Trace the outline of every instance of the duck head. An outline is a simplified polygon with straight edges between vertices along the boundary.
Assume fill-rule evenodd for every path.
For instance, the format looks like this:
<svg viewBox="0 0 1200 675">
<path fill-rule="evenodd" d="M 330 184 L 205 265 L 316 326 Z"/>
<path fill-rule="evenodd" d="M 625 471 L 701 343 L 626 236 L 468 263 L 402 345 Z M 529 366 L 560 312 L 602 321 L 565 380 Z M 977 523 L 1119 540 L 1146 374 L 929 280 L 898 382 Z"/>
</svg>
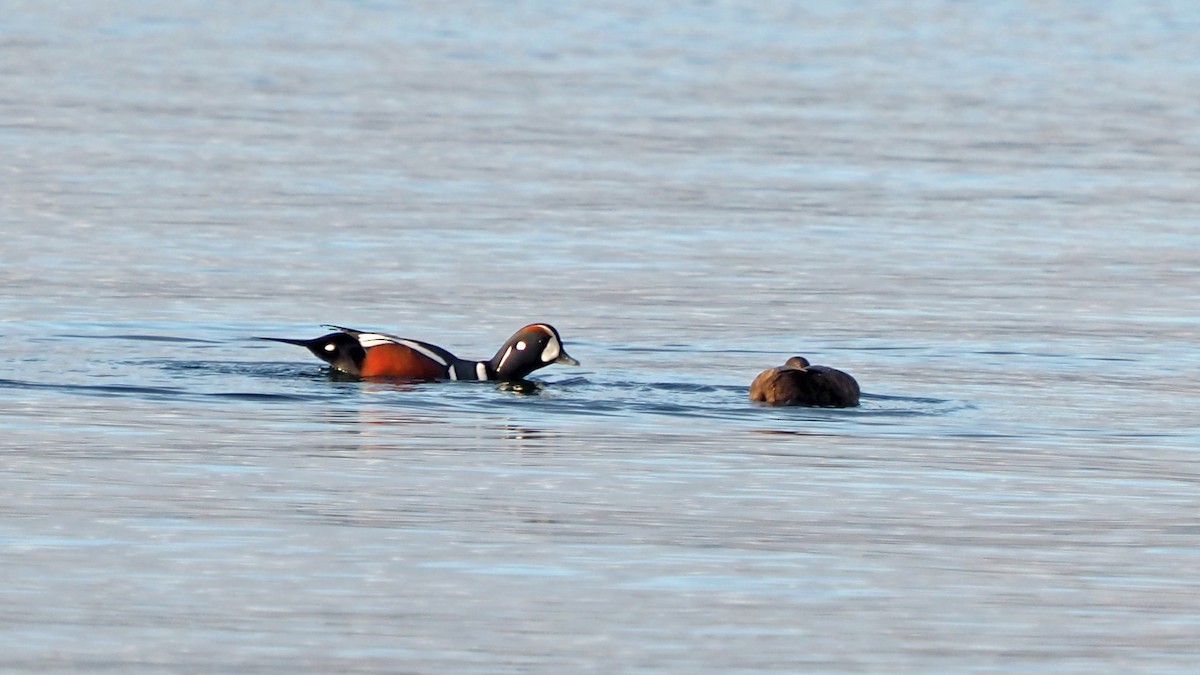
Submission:
<svg viewBox="0 0 1200 675">
<path fill-rule="evenodd" d="M 579 362 L 566 353 L 557 330 L 548 324 L 538 324 L 526 325 L 511 336 L 487 364 L 499 380 L 521 380 L 534 371 L 552 364 L 579 365 Z"/>
</svg>

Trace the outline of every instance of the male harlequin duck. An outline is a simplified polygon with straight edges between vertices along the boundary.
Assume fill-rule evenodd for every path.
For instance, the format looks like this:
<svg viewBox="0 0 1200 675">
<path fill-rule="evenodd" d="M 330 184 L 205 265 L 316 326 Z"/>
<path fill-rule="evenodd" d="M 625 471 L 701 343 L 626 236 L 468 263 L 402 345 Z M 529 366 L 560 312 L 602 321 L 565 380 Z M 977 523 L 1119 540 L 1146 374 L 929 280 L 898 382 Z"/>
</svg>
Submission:
<svg viewBox="0 0 1200 675">
<path fill-rule="evenodd" d="M 489 361 L 473 361 L 461 359 L 444 349 L 428 343 L 386 334 L 362 331 L 331 325 L 324 326 L 339 331 L 314 339 L 260 338 L 268 340 L 303 346 L 338 371 L 362 378 L 381 377 L 423 381 L 434 380 L 491 380 L 512 381 L 521 380 L 537 369 L 553 364 L 580 365 L 563 348 L 558 332 L 550 324 L 529 324 L 516 332 Z"/>
<path fill-rule="evenodd" d="M 751 384 L 749 392 L 750 400 L 763 402 L 773 405 L 784 405 L 830 407 L 854 407 L 859 405 L 860 388 L 855 379 L 847 373 L 826 366 L 812 365 L 803 357 L 795 356 L 788 359 L 783 366 L 769 369 L 759 374 Z"/>
</svg>

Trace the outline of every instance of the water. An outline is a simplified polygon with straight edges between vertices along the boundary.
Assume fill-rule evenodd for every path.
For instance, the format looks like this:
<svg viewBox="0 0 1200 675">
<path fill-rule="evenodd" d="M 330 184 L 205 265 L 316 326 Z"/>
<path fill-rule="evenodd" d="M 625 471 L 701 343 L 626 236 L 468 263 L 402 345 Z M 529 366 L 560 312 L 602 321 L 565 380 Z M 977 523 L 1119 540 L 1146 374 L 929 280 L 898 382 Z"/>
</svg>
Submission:
<svg viewBox="0 0 1200 675">
<path fill-rule="evenodd" d="M 1200 12 L 1189 3 L 854 3 L 800 7 L 787 3 L 595 6 L 384 3 L 146 3 L 116 0 L 76 6 L 9 2 L 0 31 L 0 227 L 0 453 L 1 664 L 6 671 L 427 672 L 1195 672 L 1200 625 L 1200 448 L 1199 300 Z M 251 338 L 317 336 L 325 322 L 397 332 L 483 359 L 521 324 L 553 322 L 581 368 L 549 367 L 533 395 L 479 383 L 397 384 L 333 381 L 304 350 Z M 866 394 L 855 410 L 764 409 L 744 400 L 750 379 L 795 353 L 854 373 Z"/>
</svg>

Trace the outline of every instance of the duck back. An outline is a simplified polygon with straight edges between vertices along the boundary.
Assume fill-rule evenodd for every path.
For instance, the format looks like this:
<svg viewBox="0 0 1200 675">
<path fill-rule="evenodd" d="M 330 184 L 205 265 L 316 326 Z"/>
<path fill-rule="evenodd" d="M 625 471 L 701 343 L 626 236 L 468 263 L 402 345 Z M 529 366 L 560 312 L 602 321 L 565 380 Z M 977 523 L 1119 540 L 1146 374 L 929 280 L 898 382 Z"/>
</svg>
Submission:
<svg viewBox="0 0 1200 675">
<path fill-rule="evenodd" d="M 759 374 L 752 383 L 749 392 L 750 400 L 764 402 L 771 405 L 811 406 L 816 407 L 854 407 L 859 404 L 860 388 L 856 380 L 847 373 L 827 366 L 809 365 L 802 358 L 794 357 L 785 366 L 769 369 Z M 792 364 L 796 361 L 804 363 L 802 368 Z"/>
</svg>

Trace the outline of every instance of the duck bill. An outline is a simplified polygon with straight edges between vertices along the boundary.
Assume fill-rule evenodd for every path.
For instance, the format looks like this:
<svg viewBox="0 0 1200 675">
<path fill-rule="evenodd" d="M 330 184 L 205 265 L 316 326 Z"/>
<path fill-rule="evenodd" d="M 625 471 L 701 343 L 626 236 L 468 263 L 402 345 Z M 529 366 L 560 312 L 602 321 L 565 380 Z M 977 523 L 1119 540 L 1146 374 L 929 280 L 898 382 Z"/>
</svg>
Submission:
<svg viewBox="0 0 1200 675">
<path fill-rule="evenodd" d="M 561 355 L 552 362 L 558 364 L 575 366 L 579 366 L 581 363 L 564 352 L 560 354 Z"/>
</svg>

